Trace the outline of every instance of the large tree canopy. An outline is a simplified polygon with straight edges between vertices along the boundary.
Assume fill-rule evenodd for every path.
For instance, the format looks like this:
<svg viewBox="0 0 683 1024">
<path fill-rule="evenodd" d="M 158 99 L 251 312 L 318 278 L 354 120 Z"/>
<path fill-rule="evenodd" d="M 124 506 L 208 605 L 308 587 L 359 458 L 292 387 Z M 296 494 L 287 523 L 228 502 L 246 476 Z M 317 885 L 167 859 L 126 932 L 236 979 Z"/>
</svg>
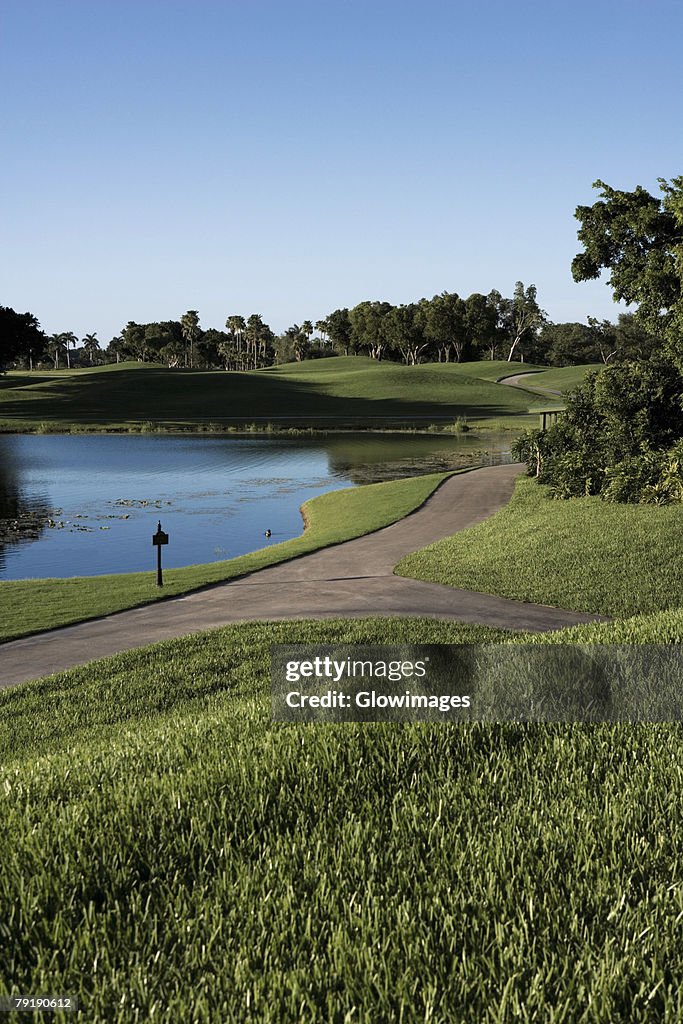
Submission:
<svg viewBox="0 0 683 1024">
<path fill-rule="evenodd" d="M 598 179 L 593 187 L 601 190 L 601 198 L 591 206 L 578 206 L 574 216 L 582 223 L 577 235 L 585 250 L 572 261 L 572 275 L 577 282 L 598 278 L 603 270 L 609 270 L 608 282 L 615 298 L 637 306 L 637 316 L 643 326 L 653 334 L 665 337 L 679 360 L 683 355 L 681 336 L 683 329 L 683 177 L 676 177 L 670 182 L 659 178 L 662 198 L 655 197 L 639 185 L 633 192 L 617 191 Z"/>
<path fill-rule="evenodd" d="M 46 339 L 35 316 L 29 312 L 19 313 L 9 307 L 0 306 L 0 368 L 11 364 L 16 360 L 23 360 L 29 367 L 35 359 L 39 358 L 45 347 Z"/>
</svg>

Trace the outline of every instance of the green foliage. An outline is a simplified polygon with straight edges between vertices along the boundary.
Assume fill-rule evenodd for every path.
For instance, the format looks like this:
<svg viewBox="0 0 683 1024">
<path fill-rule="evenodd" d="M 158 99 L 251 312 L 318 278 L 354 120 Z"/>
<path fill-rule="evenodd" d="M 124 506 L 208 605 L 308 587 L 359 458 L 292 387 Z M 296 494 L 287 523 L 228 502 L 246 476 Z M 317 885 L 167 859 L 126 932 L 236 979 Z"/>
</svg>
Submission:
<svg viewBox="0 0 683 1024">
<path fill-rule="evenodd" d="M 642 325 L 653 334 L 667 337 L 671 354 L 681 363 L 683 359 L 681 332 L 683 325 L 683 266 L 680 259 L 680 248 L 683 243 L 683 177 L 676 177 L 670 184 L 659 178 L 663 199 L 655 198 L 639 185 L 633 192 L 617 191 L 598 179 L 593 187 L 600 190 L 601 199 L 591 206 L 578 206 L 575 216 L 582 223 L 577 235 L 584 248 L 572 261 L 572 273 L 576 281 L 597 279 L 605 268 L 609 273 L 608 281 L 615 299 L 638 305 L 637 315 Z"/>
<path fill-rule="evenodd" d="M 659 468 L 660 456 L 644 445 L 639 454 L 629 456 L 607 469 L 605 473 L 602 494 L 605 499 L 609 501 L 624 503 L 637 503 L 643 501 L 645 490 L 655 485 L 659 476 Z"/>
<path fill-rule="evenodd" d="M 566 396 L 566 411 L 548 431 L 528 431 L 514 444 L 514 454 L 527 464 L 528 472 L 551 486 L 556 497 L 603 494 L 611 500 L 641 501 L 645 488 L 657 485 L 660 473 L 676 455 L 662 456 L 683 434 L 683 375 L 674 364 L 660 358 L 647 361 L 625 362 L 586 376 L 584 383 Z"/>
<path fill-rule="evenodd" d="M 0 306 L 0 371 L 17 361 L 22 362 L 28 368 L 39 361 L 45 350 L 47 340 L 36 317 L 28 312 L 18 313 L 10 307 Z"/>
<path fill-rule="evenodd" d="M 509 346 L 508 360 L 511 360 L 516 351 L 522 351 L 526 348 L 535 347 L 536 334 L 546 321 L 546 314 L 537 303 L 537 290 L 535 285 L 530 285 L 525 289 L 523 282 L 517 281 L 515 287 L 514 294 L 512 300 L 503 300 L 501 310 L 501 323 L 503 334 Z"/>
<path fill-rule="evenodd" d="M 539 339 L 539 346 L 547 362 L 554 366 L 561 366 L 593 362 L 600 360 L 600 354 L 596 344 L 594 333 L 588 324 L 574 323 L 549 323 L 544 326 Z"/>
</svg>

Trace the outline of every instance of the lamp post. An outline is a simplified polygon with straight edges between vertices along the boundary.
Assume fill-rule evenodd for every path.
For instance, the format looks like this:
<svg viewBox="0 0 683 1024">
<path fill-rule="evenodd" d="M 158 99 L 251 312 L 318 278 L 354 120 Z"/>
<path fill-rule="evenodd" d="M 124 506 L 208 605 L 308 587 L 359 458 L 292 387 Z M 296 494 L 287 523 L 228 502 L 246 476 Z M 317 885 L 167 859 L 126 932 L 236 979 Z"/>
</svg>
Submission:
<svg viewBox="0 0 683 1024">
<path fill-rule="evenodd" d="M 160 522 L 159 520 L 156 533 L 152 536 L 152 543 L 157 549 L 157 586 L 163 586 L 161 555 L 161 547 L 168 544 L 169 540 L 168 534 L 162 531 Z"/>
</svg>

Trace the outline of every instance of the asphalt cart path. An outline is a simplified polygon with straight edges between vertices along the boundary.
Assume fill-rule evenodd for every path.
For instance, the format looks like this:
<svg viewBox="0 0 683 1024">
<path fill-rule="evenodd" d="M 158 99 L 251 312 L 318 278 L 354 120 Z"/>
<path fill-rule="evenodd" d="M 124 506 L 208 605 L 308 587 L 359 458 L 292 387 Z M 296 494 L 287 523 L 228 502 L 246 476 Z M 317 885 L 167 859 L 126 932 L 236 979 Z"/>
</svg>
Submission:
<svg viewBox="0 0 683 1024">
<path fill-rule="evenodd" d="M 254 573 L 237 580 L 164 601 L 0 645 L 0 687 L 7 687 L 126 650 L 234 622 L 263 620 L 418 616 L 539 632 L 602 619 L 598 617 L 395 576 L 392 569 L 407 554 L 486 519 L 509 500 L 522 465 L 486 467 L 447 479 L 420 508 L 395 524 L 373 533 Z"/>
</svg>

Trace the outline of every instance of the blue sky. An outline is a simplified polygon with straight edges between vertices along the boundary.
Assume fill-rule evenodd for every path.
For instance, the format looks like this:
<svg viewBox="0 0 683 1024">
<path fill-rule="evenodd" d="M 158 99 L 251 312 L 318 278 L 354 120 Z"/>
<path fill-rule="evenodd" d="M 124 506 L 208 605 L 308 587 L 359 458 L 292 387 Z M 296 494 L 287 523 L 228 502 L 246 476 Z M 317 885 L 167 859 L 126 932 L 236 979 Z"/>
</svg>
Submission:
<svg viewBox="0 0 683 1024">
<path fill-rule="evenodd" d="M 140 322 L 177 318 L 188 308 L 199 309 L 202 327 L 222 327 L 228 314 L 260 312 L 276 331 L 368 298 L 406 303 L 444 290 L 512 293 L 516 279 L 537 285 L 540 303 L 555 321 L 617 316 L 605 283 L 573 284 L 569 265 L 577 249 L 575 207 L 595 200 L 591 185 L 598 176 L 617 188 L 657 188 L 657 178 L 683 174 L 680 40 L 683 35 L 683 7 L 677 0 L 564 2 L 325 0 L 185 0 L 4 0 L 0 12 L 0 87 L 2 99 L 2 304 L 36 313 L 46 331 L 96 332 L 104 344 L 131 319 Z"/>
</svg>

